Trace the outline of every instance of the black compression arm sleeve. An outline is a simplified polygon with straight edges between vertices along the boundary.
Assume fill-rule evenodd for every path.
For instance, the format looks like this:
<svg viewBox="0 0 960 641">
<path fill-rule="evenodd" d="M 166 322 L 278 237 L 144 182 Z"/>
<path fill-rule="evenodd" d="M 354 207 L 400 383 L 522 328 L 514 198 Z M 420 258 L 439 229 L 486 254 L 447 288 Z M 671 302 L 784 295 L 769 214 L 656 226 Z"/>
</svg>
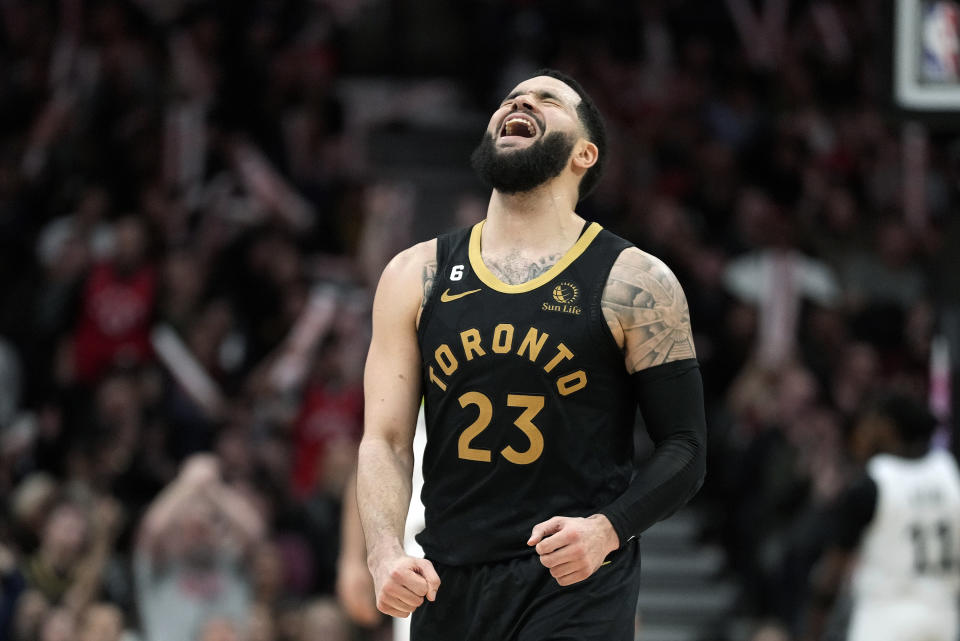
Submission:
<svg viewBox="0 0 960 641">
<path fill-rule="evenodd" d="M 671 515 L 691 498 L 702 485 L 706 464 L 706 426 L 702 382 L 697 359 L 685 359 L 653 367 L 633 374 L 639 407 L 655 447 L 654 453 L 637 472 L 626 491 L 611 504 L 599 511 L 610 520 L 622 545 L 658 521 Z"/>
</svg>

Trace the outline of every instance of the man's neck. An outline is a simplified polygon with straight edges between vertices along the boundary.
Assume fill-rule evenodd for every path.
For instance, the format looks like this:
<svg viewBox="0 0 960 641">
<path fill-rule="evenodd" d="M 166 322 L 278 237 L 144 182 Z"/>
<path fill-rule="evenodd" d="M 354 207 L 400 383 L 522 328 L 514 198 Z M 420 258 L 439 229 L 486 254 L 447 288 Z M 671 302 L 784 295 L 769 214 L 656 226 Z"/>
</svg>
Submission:
<svg viewBox="0 0 960 641">
<path fill-rule="evenodd" d="M 563 190 L 549 184 L 536 189 L 518 194 L 504 194 L 495 190 L 491 195 L 482 237 L 483 253 L 500 253 L 513 250 L 536 253 L 565 251 L 574 244 L 582 229 L 584 221 L 573 209 L 574 204 Z"/>
</svg>

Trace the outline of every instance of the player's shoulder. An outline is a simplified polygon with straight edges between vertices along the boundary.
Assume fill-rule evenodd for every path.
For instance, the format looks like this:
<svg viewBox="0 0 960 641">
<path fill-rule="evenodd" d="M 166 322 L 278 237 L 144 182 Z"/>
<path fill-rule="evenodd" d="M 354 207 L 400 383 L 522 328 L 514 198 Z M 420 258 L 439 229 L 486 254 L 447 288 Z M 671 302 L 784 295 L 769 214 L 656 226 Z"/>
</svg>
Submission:
<svg viewBox="0 0 960 641">
<path fill-rule="evenodd" d="M 939 474 L 946 478 L 956 486 L 960 487 L 960 466 L 952 453 L 945 449 L 933 447 L 927 457 L 933 466 L 938 470 Z"/>
<path fill-rule="evenodd" d="M 604 306 L 616 303 L 632 308 L 638 300 L 637 295 L 643 291 L 642 300 L 649 303 L 670 304 L 679 304 L 686 308 L 686 299 L 679 281 L 671 269 L 659 258 L 638 248 L 631 246 L 620 252 L 610 270 L 601 301 Z"/>
<path fill-rule="evenodd" d="M 375 310 L 380 306 L 385 306 L 397 313 L 402 309 L 410 309 L 412 314 L 419 306 L 425 285 L 423 283 L 432 282 L 436 269 L 436 239 L 416 244 L 396 254 L 385 266 L 380 277 L 374 302 Z"/>
<path fill-rule="evenodd" d="M 677 284 L 677 278 L 667 265 L 659 258 L 634 246 L 629 246 L 619 253 L 611 269 L 611 278 L 626 278 L 632 281 L 638 278 L 650 277 Z"/>
<path fill-rule="evenodd" d="M 394 285 L 406 282 L 418 282 L 423 279 L 424 273 L 436 269 L 436 251 L 437 243 L 436 238 L 413 245 L 399 252 L 388 262 L 383 271 L 380 279 L 381 285 L 385 284 Z"/>
<path fill-rule="evenodd" d="M 635 247 L 629 247 L 620 253 L 612 266 L 600 302 L 601 310 L 616 343 L 625 351 L 628 371 L 632 373 L 664 363 L 696 357 L 691 328 L 689 310 L 684 293 L 676 277 L 663 261 Z"/>
<path fill-rule="evenodd" d="M 386 267 L 385 271 L 389 270 L 393 272 L 418 271 L 425 265 L 431 262 L 436 262 L 436 257 L 437 239 L 434 238 L 429 240 L 418 243 L 403 250 L 396 254 L 389 262 Z"/>
</svg>

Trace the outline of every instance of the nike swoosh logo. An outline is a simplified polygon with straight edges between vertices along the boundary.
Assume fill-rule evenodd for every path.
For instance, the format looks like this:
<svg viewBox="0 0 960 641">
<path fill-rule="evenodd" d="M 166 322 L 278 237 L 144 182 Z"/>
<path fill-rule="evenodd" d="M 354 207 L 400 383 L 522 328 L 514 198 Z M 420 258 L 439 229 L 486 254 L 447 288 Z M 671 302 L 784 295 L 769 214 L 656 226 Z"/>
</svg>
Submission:
<svg viewBox="0 0 960 641">
<path fill-rule="evenodd" d="M 449 288 L 442 293 L 440 298 L 441 302 L 450 302 L 461 298 L 474 293 L 481 291 L 481 289 L 470 290 L 455 294 L 451 294 Z"/>
</svg>

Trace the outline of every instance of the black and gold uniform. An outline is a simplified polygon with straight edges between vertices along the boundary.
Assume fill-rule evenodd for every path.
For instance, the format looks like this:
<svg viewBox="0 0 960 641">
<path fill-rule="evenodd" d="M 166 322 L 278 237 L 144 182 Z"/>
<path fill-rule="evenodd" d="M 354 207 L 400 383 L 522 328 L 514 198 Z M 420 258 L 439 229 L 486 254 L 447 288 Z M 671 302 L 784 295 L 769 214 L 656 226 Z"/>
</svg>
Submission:
<svg viewBox="0 0 960 641">
<path fill-rule="evenodd" d="M 621 495 L 631 480 L 636 402 L 624 361 L 601 312 L 600 301 L 612 264 L 629 243 L 592 222 L 574 245 L 549 271 L 521 285 L 506 285 L 485 267 L 480 256 L 481 223 L 472 227 L 437 238 L 437 272 L 431 293 L 423 311 L 418 332 L 422 359 L 427 435 L 423 465 L 426 529 L 416 538 L 431 561 L 454 565 L 494 562 L 534 553 L 526 544 L 533 525 L 554 516 L 589 516 Z"/>
<path fill-rule="evenodd" d="M 639 582 L 639 549 L 635 540 L 622 545 L 589 579 L 564 587 L 556 582 L 527 542 L 533 526 L 553 516 L 590 516 L 617 499 L 632 481 L 633 429 L 637 403 L 622 355 L 605 322 L 599 303 L 612 265 L 629 243 L 593 223 L 587 226 L 574 246 L 548 271 L 521 286 L 504 284 L 485 267 L 479 254 L 482 224 L 437 238 L 437 273 L 418 328 L 428 438 L 423 463 L 426 528 L 417 538 L 443 581 L 435 599 L 414 610 L 411 630 L 414 641 L 554 641 L 632 641 Z"/>
</svg>

